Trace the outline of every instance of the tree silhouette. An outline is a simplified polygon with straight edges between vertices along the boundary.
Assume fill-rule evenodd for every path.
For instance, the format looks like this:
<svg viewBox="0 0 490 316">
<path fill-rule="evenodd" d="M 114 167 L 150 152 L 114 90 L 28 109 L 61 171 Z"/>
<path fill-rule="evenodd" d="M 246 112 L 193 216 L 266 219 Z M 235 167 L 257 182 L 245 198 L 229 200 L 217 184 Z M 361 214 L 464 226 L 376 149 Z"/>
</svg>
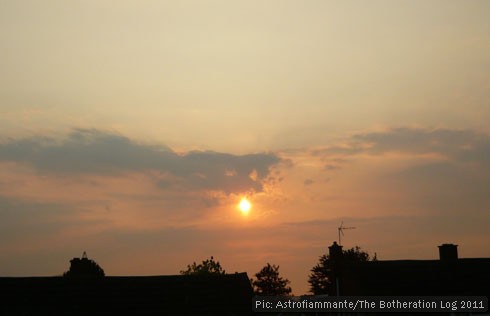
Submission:
<svg viewBox="0 0 490 316">
<path fill-rule="evenodd" d="M 216 274 L 225 274 L 226 272 L 222 268 L 219 262 L 214 260 L 213 256 L 211 256 L 210 259 L 204 260 L 201 264 L 197 264 L 194 261 L 192 265 L 188 265 L 186 270 L 184 270 L 180 271 L 181 274 L 185 275 L 189 275 Z"/>
<path fill-rule="evenodd" d="M 308 282 L 310 283 L 310 292 L 316 295 L 327 294 L 332 294 L 334 291 L 333 263 L 328 254 L 320 256 L 318 264 L 313 267 L 310 271 L 311 271 Z M 358 245 L 354 247 L 346 250 L 342 250 L 342 260 L 347 261 L 356 262 L 377 261 L 376 253 L 372 258 L 367 252 L 362 250 Z"/>
<path fill-rule="evenodd" d="M 274 265 L 270 265 L 268 262 L 259 272 L 255 274 L 256 280 L 251 280 L 254 288 L 254 292 L 258 295 L 266 296 L 285 295 L 289 295 L 292 290 L 288 285 L 290 281 L 279 276 L 279 266 Z"/>
<path fill-rule="evenodd" d="M 64 277 L 105 277 L 105 272 L 94 260 L 88 259 L 85 251 L 81 258 L 73 258 L 70 262 L 70 267 L 68 271 L 64 273 Z"/>
</svg>

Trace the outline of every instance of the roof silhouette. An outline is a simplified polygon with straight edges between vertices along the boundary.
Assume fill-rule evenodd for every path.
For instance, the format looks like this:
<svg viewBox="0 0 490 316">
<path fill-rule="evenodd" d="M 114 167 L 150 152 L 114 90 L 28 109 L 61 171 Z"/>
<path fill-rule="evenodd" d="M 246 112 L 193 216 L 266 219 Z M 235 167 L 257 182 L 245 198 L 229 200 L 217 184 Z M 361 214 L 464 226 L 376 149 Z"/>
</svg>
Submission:
<svg viewBox="0 0 490 316">
<path fill-rule="evenodd" d="M 340 295 L 355 296 L 414 296 L 490 296 L 490 258 L 458 258 L 457 245 L 449 244 L 439 246 L 440 260 L 402 260 L 354 261 L 338 259 L 335 274 L 339 280 Z M 342 248 L 335 243 L 330 248 L 331 255 L 335 253 L 335 249 Z"/>
<path fill-rule="evenodd" d="M 450 296 L 490 296 L 490 259 L 482 258 L 472 258 L 470 259 L 459 259 L 455 262 L 449 264 L 438 260 L 406 260 L 384 261 L 356 262 L 347 263 L 344 268 L 343 291 L 343 295 L 366 295 L 381 296 L 385 295 Z"/>
<path fill-rule="evenodd" d="M 253 292 L 247 273 L 237 273 L 222 275 L 183 275 L 161 276 L 133 276 L 94 278 L 38 277 L 0 277 L 0 315 L 138 315 L 250 315 Z"/>
</svg>

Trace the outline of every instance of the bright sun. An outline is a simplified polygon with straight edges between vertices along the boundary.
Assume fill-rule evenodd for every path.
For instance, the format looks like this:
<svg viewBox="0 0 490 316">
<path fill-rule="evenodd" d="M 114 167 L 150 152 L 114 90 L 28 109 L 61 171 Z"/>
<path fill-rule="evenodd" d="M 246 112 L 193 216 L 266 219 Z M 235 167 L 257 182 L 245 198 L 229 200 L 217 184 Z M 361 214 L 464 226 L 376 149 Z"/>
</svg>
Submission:
<svg viewBox="0 0 490 316">
<path fill-rule="evenodd" d="M 251 204 L 246 198 L 242 198 L 239 204 L 239 208 L 242 214 L 247 216 L 251 208 Z"/>
</svg>

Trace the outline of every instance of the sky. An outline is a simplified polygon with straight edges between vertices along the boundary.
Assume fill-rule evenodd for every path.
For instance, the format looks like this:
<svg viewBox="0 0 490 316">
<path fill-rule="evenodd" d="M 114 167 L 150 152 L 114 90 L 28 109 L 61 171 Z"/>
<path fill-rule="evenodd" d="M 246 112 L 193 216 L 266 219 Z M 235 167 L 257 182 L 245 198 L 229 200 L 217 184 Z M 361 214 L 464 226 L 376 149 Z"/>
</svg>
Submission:
<svg viewBox="0 0 490 316">
<path fill-rule="evenodd" d="M 279 265 L 281 276 L 290 279 L 294 294 L 306 294 L 310 270 L 338 237 L 338 225 L 351 226 L 341 240 L 345 249 L 358 245 L 381 260 L 438 259 L 438 244 L 458 243 L 460 257 L 490 257 L 490 43 L 490 2 L 485 0 L 317 1 L 282 0 L 130 1 L 0 0 L 0 276 L 60 275 L 68 269 L 70 259 L 86 252 L 110 275 L 150 275 L 177 274 L 189 264 L 214 257 L 227 272 L 247 272 L 251 277 L 267 263 Z M 237 206 L 244 196 L 253 204 L 248 215 L 242 214 Z"/>
</svg>

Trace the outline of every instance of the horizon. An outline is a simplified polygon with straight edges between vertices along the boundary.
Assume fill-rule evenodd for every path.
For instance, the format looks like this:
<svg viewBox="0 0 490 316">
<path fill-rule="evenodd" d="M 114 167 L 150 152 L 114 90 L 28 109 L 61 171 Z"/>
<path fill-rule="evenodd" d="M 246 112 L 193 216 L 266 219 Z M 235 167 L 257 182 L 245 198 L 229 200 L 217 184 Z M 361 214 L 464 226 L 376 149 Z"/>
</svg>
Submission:
<svg viewBox="0 0 490 316">
<path fill-rule="evenodd" d="M 338 237 L 338 226 L 354 227 L 341 236 L 344 249 L 358 246 L 380 260 L 438 259 L 437 245 L 457 243 L 460 258 L 490 258 L 490 202 L 487 189 L 490 185 L 490 29 L 490 1 L 369 1 L 233 1 L 118 1 L 0 1 L 0 70 L 0 276 L 40 276 L 64 273 L 70 259 L 85 251 L 110 275 L 173 275 L 192 263 L 214 256 L 227 272 L 247 272 L 250 278 L 268 262 L 280 266 L 280 275 L 290 280 L 294 294 L 307 294 L 310 270 Z"/>
</svg>

